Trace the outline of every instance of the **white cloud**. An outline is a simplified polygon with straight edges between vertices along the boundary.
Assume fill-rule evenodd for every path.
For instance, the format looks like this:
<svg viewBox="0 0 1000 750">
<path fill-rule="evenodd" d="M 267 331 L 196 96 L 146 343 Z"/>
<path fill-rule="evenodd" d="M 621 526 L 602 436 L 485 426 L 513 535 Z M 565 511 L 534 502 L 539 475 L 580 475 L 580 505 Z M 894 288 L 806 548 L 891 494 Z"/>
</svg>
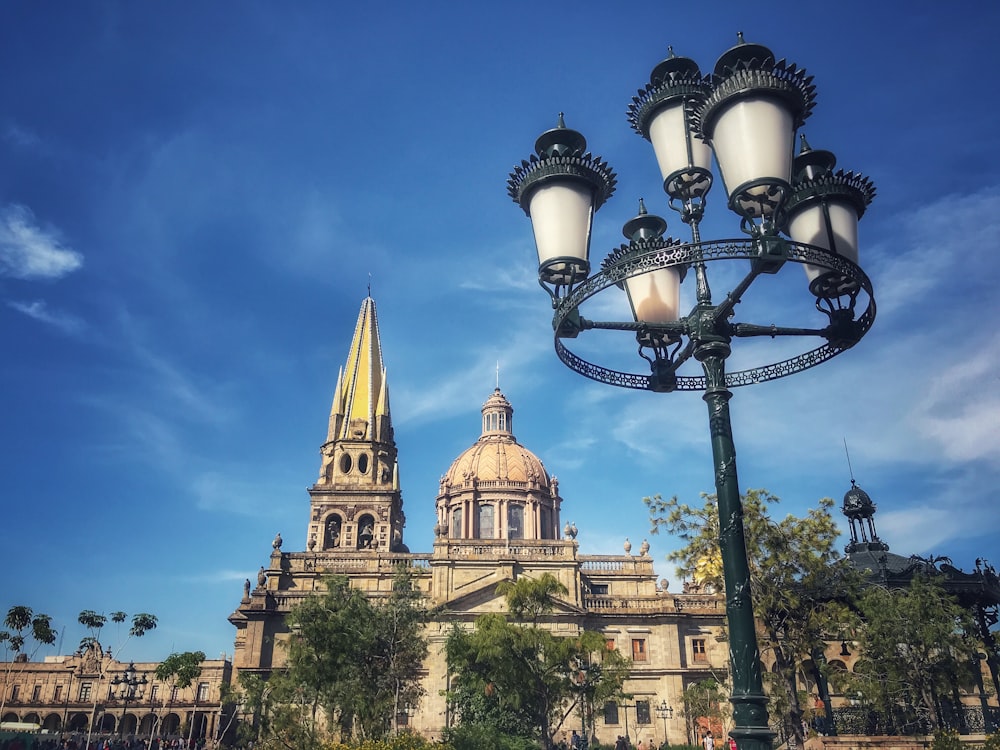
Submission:
<svg viewBox="0 0 1000 750">
<path fill-rule="evenodd" d="M 39 227 L 32 212 L 27 207 L 12 204 L 0 209 L 0 275 L 26 280 L 60 278 L 80 268 L 83 262 L 83 255 L 63 245 L 55 231 Z"/>
<path fill-rule="evenodd" d="M 38 321 L 52 326 L 69 335 L 76 335 L 82 332 L 86 326 L 83 321 L 69 313 L 50 310 L 45 302 L 41 300 L 36 300 L 29 302 L 12 301 L 8 302 L 8 306 Z"/>
</svg>

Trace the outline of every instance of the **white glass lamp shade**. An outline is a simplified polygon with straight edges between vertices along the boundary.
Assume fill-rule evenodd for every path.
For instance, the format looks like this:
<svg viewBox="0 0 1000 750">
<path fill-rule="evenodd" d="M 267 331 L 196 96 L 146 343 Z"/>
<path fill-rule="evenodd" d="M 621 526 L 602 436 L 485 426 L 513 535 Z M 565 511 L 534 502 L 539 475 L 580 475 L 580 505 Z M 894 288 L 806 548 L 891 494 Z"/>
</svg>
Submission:
<svg viewBox="0 0 1000 750">
<path fill-rule="evenodd" d="M 780 180 L 786 183 L 790 182 L 794 141 L 794 123 L 792 114 L 780 100 L 766 96 L 737 100 L 729 104 L 716 116 L 710 137 L 728 195 L 746 183 L 767 178 Z M 762 187 L 755 190 L 760 193 L 766 192 L 766 188 Z"/>
<path fill-rule="evenodd" d="M 858 231 L 859 216 L 854 205 L 846 201 L 826 201 L 826 213 L 822 202 L 818 201 L 811 201 L 799 210 L 793 212 L 789 219 L 787 231 L 793 241 L 817 246 L 844 257 L 857 264 L 859 256 Z M 804 264 L 805 271 L 810 283 L 829 270 L 810 264 Z"/>
<path fill-rule="evenodd" d="M 677 321 L 679 317 L 680 273 L 676 267 L 659 269 L 626 279 L 625 285 L 634 318 L 637 322 L 658 323 L 668 323 Z"/>
<path fill-rule="evenodd" d="M 711 165 L 711 148 L 703 141 L 690 133 L 683 100 L 678 100 L 659 110 L 649 122 L 648 132 L 663 180 L 666 181 L 672 174 L 690 167 L 699 167 L 709 172 Z M 689 164 L 688 151 L 689 142 L 691 150 L 691 158 Z"/>
<path fill-rule="evenodd" d="M 529 198 L 529 209 L 539 262 L 539 272 L 548 279 L 560 280 L 564 275 L 575 281 L 585 277 L 587 272 L 594 199 L 592 188 L 584 182 L 575 180 L 559 180 L 542 184 L 535 189 Z"/>
</svg>

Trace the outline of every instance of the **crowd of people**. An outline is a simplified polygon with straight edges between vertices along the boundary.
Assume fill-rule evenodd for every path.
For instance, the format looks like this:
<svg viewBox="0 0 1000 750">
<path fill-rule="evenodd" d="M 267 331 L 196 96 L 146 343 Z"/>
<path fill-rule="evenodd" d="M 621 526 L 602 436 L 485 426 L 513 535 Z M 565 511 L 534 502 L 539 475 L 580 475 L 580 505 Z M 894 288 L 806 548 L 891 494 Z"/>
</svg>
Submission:
<svg viewBox="0 0 1000 750">
<path fill-rule="evenodd" d="M 25 734 L 11 737 L 0 740 L 0 750 L 204 750 L 204 740 L 164 739 L 157 738 L 143 739 L 132 737 L 92 738 L 88 748 L 86 735 L 77 735 L 57 737 L 43 735 Z"/>
</svg>

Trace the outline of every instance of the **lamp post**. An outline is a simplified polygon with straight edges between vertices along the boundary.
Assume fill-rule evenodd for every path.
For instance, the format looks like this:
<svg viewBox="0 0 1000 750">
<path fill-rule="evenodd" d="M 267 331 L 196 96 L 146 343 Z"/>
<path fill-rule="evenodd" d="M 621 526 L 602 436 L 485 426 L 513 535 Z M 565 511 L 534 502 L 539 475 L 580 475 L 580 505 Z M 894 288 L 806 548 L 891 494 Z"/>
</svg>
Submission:
<svg viewBox="0 0 1000 750">
<path fill-rule="evenodd" d="M 667 720 L 673 718 L 673 708 L 667 704 L 666 700 L 664 699 L 655 707 L 655 711 L 658 717 L 662 719 L 663 723 L 663 728 L 664 744 L 667 744 Z"/>
<path fill-rule="evenodd" d="M 119 735 L 124 737 L 124 724 L 129 702 L 141 700 L 143 689 L 148 682 L 145 673 L 139 676 L 135 667 L 134 662 L 130 662 L 127 668 L 115 676 L 111 683 L 114 697 L 123 703 L 123 709 L 121 721 L 119 725 Z"/>
<path fill-rule="evenodd" d="M 740 35 L 738 44 L 720 57 L 712 74 L 703 77 L 695 61 L 672 54 L 653 69 L 649 81 L 627 108 L 632 129 L 652 143 L 670 206 L 691 231 L 689 243 L 665 237 L 666 221 L 649 213 L 640 199 L 638 215 L 623 225 L 628 243 L 612 251 L 596 274 L 591 274 L 589 247 L 593 215 L 614 192 L 617 179 L 609 164 L 588 152 L 583 134 L 567 128 L 560 113 L 558 126 L 537 138 L 534 155 L 515 167 L 508 180 L 508 193 L 530 218 L 537 247 L 539 283 L 551 296 L 555 350 L 560 360 L 579 374 L 610 385 L 657 392 L 702 391 L 708 410 L 717 499 L 733 681 L 734 736 L 740 750 L 768 750 L 772 743 L 754 625 L 747 553 L 729 409 L 732 387 L 780 378 L 817 365 L 856 345 L 875 321 L 875 305 L 871 281 L 858 265 L 857 222 L 874 196 L 873 183 L 859 174 L 833 170 L 836 159 L 829 151 L 815 151 L 803 140 L 799 156 L 793 157 L 796 132 L 813 109 L 815 90 L 811 77 L 758 44 L 746 44 Z M 768 300 L 789 261 L 805 268 L 806 283 L 799 281 L 790 289 L 809 303 L 800 306 L 820 323 L 785 325 L 751 322 L 757 308 L 742 304 L 754 285 L 768 287 Z M 630 331 L 649 372 L 622 371 L 589 362 L 571 351 L 568 345 L 586 331 Z M 739 218 L 743 239 L 702 241 L 699 228 L 713 181 L 711 163 L 713 154 L 726 191 L 728 206 Z M 726 371 L 733 340 L 751 336 L 806 341 L 802 352 L 773 362 L 756 347 L 741 370 Z M 586 319 L 580 306 L 612 285 L 625 290 L 633 319 L 607 322 Z M 723 263 L 745 275 L 714 302 L 707 266 Z M 689 274 L 694 277 L 691 312 L 681 316 L 681 284 Z M 747 322 L 735 319 L 746 310 Z"/>
</svg>

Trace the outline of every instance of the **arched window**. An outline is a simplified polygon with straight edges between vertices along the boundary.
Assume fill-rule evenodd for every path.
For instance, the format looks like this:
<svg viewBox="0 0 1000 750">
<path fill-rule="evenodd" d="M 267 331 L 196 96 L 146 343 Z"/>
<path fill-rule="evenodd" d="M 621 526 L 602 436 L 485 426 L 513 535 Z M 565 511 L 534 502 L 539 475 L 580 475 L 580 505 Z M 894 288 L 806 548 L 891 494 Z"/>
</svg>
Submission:
<svg viewBox="0 0 1000 750">
<path fill-rule="evenodd" d="M 341 546 L 342 521 L 339 515 L 333 514 L 327 517 L 325 528 L 323 549 L 337 548 Z"/>
<path fill-rule="evenodd" d="M 541 527 L 539 537 L 542 539 L 549 539 L 553 538 L 552 528 L 552 514 L 550 509 L 546 507 L 542 507 L 540 510 L 540 521 Z"/>
<path fill-rule="evenodd" d="M 510 504 L 508 511 L 508 539 L 524 539 L 524 509 L 522 505 L 514 504 Z"/>
<path fill-rule="evenodd" d="M 478 538 L 483 539 L 493 539 L 495 535 L 494 530 L 494 506 L 490 505 L 481 505 L 479 508 L 478 531 Z"/>
<path fill-rule="evenodd" d="M 360 517 L 358 524 L 357 549 L 372 549 L 374 540 L 374 518 L 367 514 Z"/>
</svg>

